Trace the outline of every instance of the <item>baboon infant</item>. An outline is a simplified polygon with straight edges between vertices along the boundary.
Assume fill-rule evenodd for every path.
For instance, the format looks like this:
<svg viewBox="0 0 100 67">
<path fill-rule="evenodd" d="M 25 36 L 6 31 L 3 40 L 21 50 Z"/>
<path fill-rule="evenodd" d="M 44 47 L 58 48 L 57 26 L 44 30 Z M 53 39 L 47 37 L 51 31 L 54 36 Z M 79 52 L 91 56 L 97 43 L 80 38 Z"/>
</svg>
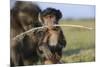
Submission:
<svg viewBox="0 0 100 67">
<path fill-rule="evenodd" d="M 62 50 L 66 45 L 66 41 L 64 37 L 64 35 L 61 28 L 56 26 L 52 26 L 55 24 L 58 24 L 59 19 L 63 16 L 62 15 L 60 11 L 61 10 L 57 10 L 53 8 L 49 8 L 45 9 L 45 10 L 41 12 L 40 17 L 41 15 L 41 21 L 43 25 L 44 26 L 48 26 L 44 28 L 46 29 L 43 29 L 45 33 L 45 34 L 41 40 L 40 44 L 39 42 L 40 46 L 40 48 L 39 46 L 40 51 L 42 51 L 44 56 L 43 61 L 44 64 L 53 64 L 60 63 L 60 60 L 62 56 Z"/>
</svg>

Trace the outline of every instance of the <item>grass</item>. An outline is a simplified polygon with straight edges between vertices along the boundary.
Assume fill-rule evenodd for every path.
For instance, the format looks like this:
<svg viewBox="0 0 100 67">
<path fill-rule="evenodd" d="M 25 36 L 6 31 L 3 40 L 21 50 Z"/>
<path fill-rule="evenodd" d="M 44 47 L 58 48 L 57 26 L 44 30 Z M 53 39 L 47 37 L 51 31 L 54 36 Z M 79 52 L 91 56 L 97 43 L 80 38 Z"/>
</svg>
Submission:
<svg viewBox="0 0 100 67">
<path fill-rule="evenodd" d="M 63 51 L 63 55 L 61 60 L 66 63 L 70 63 L 69 62 L 71 63 L 78 62 L 86 62 L 95 61 L 95 29 L 91 30 L 84 29 L 82 28 L 68 27 L 62 27 L 62 29 L 64 33 L 65 37 L 67 41 L 67 45 L 64 49 Z M 61 21 L 60 20 L 60 24 L 67 24 L 80 25 L 90 27 L 95 28 L 95 24 L 94 20 L 88 20 L 84 21 L 80 20 L 76 20 L 66 21 L 68 20 L 64 21 L 65 20 Z"/>
</svg>

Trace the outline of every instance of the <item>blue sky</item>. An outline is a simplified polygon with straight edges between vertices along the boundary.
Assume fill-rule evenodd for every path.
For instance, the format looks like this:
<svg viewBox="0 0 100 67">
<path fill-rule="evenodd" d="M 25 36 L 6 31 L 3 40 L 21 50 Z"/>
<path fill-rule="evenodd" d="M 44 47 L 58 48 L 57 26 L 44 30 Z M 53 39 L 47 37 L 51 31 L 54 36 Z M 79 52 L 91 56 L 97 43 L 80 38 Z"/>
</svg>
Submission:
<svg viewBox="0 0 100 67">
<path fill-rule="evenodd" d="M 63 14 L 63 18 L 94 18 L 95 16 L 95 6 L 93 5 L 84 5 L 70 4 L 65 4 L 51 3 L 38 3 L 42 9 L 44 9 L 48 7 L 51 7 L 61 10 L 62 14 Z"/>
<path fill-rule="evenodd" d="M 46 3 L 40 2 L 36 2 L 41 8 L 43 10 L 47 8 L 48 7 L 50 7 L 58 9 L 62 12 L 63 16 L 63 18 L 75 18 L 73 19 L 82 18 L 94 18 L 95 16 L 95 5 L 86 5 L 72 4 L 65 4 L 51 3 Z M 15 0 L 11 0 L 11 8 L 15 2 Z"/>
</svg>

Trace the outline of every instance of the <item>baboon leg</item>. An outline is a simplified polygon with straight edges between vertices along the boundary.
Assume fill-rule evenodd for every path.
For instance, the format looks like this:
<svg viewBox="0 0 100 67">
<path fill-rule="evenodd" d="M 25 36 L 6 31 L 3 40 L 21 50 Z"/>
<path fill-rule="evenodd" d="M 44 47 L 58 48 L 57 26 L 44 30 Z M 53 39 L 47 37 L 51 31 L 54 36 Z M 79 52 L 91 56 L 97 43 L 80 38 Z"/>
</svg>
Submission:
<svg viewBox="0 0 100 67">
<path fill-rule="evenodd" d="M 11 56 L 12 54 L 11 59 L 11 60 L 13 64 L 10 65 L 18 66 L 19 65 L 18 60 L 19 58 L 14 51 L 13 49 Z"/>
<path fill-rule="evenodd" d="M 14 66 L 19 66 L 20 64 L 20 66 L 24 65 L 23 62 L 23 60 L 20 54 L 15 54 L 17 53 L 13 51 L 13 55 L 12 53 L 13 56 L 11 58 L 11 65 Z"/>
</svg>

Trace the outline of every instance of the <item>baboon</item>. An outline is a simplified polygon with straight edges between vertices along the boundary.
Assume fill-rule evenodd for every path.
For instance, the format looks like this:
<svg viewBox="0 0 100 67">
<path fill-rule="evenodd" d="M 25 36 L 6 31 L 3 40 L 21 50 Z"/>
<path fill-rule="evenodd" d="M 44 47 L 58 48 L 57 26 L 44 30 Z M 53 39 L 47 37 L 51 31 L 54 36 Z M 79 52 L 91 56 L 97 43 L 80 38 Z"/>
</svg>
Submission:
<svg viewBox="0 0 100 67">
<path fill-rule="evenodd" d="M 42 13 L 41 10 L 37 4 L 31 2 L 17 1 L 16 0 L 15 6 L 10 10 L 11 22 L 10 39 L 11 43 L 10 48 L 11 53 L 10 54 L 11 66 L 17 66 L 28 65 L 32 65 L 37 63 L 40 58 L 41 61 L 40 57 L 42 57 L 43 63 L 44 64 L 48 64 L 47 61 L 51 62 L 52 63 L 58 63 L 61 57 L 62 53 L 62 48 L 65 47 L 66 41 L 65 41 L 63 33 L 60 27 L 52 27 L 52 23 L 54 24 L 58 24 L 58 22 L 61 17 L 61 13 L 59 13 L 59 10 L 55 10 L 54 8 L 54 11 L 49 8 L 48 10 L 44 10 Z M 43 29 L 45 30 L 39 31 L 42 29 L 38 30 L 34 31 L 36 32 L 31 32 L 27 34 L 21 36 L 15 39 L 12 38 L 14 38 L 18 35 L 22 33 L 27 31 L 32 28 L 43 26 L 43 25 L 47 25 L 50 27 Z M 54 18 L 56 19 L 52 20 L 53 18 L 49 20 L 46 21 L 45 17 L 49 15 L 54 16 L 56 17 Z M 40 17 L 42 21 L 42 22 L 39 21 L 38 16 L 40 12 Z M 54 37 L 55 41 L 53 42 L 52 40 Z M 46 54 L 42 56 L 41 53 Z M 47 12 L 50 11 L 50 13 Z M 61 37 L 59 37 L 60 34 Z M 57 36 L 55 36 L 56 34 Z M 56 44 L 55 42 L 56 40 Z M 50 24 L 47 24 L 48 23 Z M 52 45 L 54 46 L 51 46 Z"/>
<path fill-rule="evenodd" d="M 43 29 L 45 33 L 44 37 L 40 40 L 42 42 L 39 43 L 40 47 L 39 45 L 40 52 L 41 50 L 44 56 L 43 59 L 43 63 L 46 64 L 53 64 L 60 63 L 60 60 L 62 56 L 62 50 L 66 45 L 66 41 L 63 33 L 61 28 L 60 27 L 56 27 L 52 26 L 55 24 L 59 24 L 58 23 L 62 16 L 62 13 L 60 12 L 61 11 L 53 8 L 49 8 L 45 9 L 45 10 L 41 12 L 40 17 L 41 21 L 44 26 L 49 26 L 47 28 Z M 48 52 L 48 56 L 47 54 Z"/>
<path fill-rule="evenodd" d="M 41 10 L 38 5 L 34 4 L 36 3 L 21 1 L 16 1 L 15 6 L 10 10 L 11 22 L 10 20 L 11 24 L 10 22 L 11 26 L 10 35 L 10 39 L 11 43 L 10 48 L 11 53 L 10 54 L 11 66 L 27 65 L 31 65 L 36 63 L 37 62 L 39 58 L 38 59 L 38 55 L 36 51 L 37 46 L 36 41 L 37 43 L 37 37 L 34 37 L 36 36 L 32 33 L 34 32 L 32 32 L 28 34 L 26 34 L 20 37 L 15 39 L 15 41 L 13 38 L 22 33 L 32 28 L 38 27 L 41 26 L 41 23 L 39 23 L 38 16 L 39 12 L 41 12 Z"/>
</svg>

